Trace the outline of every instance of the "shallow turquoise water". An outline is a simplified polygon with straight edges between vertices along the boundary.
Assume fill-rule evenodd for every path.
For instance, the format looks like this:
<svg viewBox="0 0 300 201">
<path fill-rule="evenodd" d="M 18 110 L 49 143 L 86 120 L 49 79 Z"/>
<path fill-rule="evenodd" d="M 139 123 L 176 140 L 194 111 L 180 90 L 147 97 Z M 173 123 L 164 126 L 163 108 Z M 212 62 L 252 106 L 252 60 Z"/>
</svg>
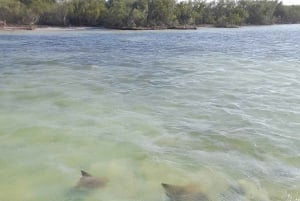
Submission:
<svg viewBox="0 0 300 201">
<path fill-rule="evenodd" d="M 27 201 L 80 200 L 85 201 L 114 200 L 137 201 L 167 200 L 160 182 L 182 185 L 195 183 L 210 200 L 273 201 L 285 200 L 300 201 L 300 25 L 249 27 L 237 29 L 199 29 L 195 31 L 136 31 L 84 30 L 73 31 L 61 30 L 52 31 L 0 32 L 0 179 L 0 201 Z M 86 194 L 77 196 L 72 190 L 80 176 L 81 168 L 94 175 L 107 177 L 110 181 L 106 187 Z M 234 192 L 233 186 L 242 190 Z"/>
</svg>

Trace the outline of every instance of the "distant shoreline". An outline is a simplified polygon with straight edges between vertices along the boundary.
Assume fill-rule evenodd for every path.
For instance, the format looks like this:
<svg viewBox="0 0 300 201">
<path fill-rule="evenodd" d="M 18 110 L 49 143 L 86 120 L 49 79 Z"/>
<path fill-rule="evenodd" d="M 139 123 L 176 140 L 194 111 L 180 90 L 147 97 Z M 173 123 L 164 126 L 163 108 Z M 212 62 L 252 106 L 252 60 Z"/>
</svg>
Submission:
<svg viewBox="0 0 300 201">
<path fill-rule="evenodd" d="M 12 32 L 15 31 L 37 31 L 41 30 L 46 31 L 46 30 L 53 31 L 65 30 L 68 31 L 89 30 L 118 30 L 122 31 L 124 30 L 141 31 L 162 30 L 195 30 L 203 28 L 224 28 L 228 29 L 246 27 L 254 27 L 280 25 L 291 25 L 289 24 L 281 24 L 259 25 L 249 25 L 233 26 L 219 27 L 214 25 L 204 24 L 205 25 L 193 26 L 173 26 L 167 27 L 163 26 L 159 27 L 160 26 L 152 27 L 100 27 L 78 26 L 65 26 L 67 27 L 60 26 L 56 26 L 34 25 L 9 25 L 0 27 L 0 31 Z"/>
<path fill-rule="evenodd" d="M 26 30 L 30 31 L 35 30 L 80 30 L 102 29 L 123 30 L 163 30 L 171 29 L 178 30 L 195 30 L 199 27 L 187 25 L 188 26 L 172 26 L 168 27 L 164 26 L 144 27 L 99 27 L 71 26 L 65 26 L 67 27 L 59 26 L 54 26 L 36 25 L 8 25 L 0 27 L 0 31 L 15 31 Z"/>
</svg>

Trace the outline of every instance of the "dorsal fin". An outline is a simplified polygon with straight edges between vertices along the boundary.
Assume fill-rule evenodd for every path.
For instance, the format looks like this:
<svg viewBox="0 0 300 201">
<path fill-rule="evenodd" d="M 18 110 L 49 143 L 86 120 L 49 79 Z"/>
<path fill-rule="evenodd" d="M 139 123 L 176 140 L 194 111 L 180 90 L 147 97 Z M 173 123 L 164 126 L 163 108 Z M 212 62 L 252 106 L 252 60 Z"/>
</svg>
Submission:
<svg viewBox="0 0 300 201">
<path fill-rule="evenodd" d="M 184 186 L 180 186 L 163 183 L 161 184 L 165 190 L 166 195 L 170 198 L 171 201 L 180 201 L 184 200 L 193 201 L 208 201 L 208 199 L 205 194 L 202 193 L 198 187 L 193 184 L 186 185 Z"/>
<path fill-rule="evenodd" d="M 82 170 L 81 171 L 81 175 L 84 177 L 91 177 L 91 175 L 86 172 Z"/>
<path fill-rule="evenodd" d="M 187 193 L 185 192 L 186 190 L 184 186 L 178 186 L 164 183 L 160 184 L 162 185 L 166 192 L 168 196 L 172 196 L 171 197 Z"/>
</svg>

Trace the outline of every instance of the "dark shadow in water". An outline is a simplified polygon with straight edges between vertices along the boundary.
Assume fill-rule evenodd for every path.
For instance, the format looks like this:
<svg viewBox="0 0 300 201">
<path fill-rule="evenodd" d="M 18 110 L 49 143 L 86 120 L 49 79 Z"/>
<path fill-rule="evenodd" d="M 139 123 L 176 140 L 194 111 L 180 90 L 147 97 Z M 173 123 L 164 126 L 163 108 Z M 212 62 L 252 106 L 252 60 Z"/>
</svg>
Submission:
<svg viewBox="0 0 300 201">
<path fill-rule="evenodd" d="M 81 171 L 81 176 L 76 186 L 68 190 L 65 194 L 65 201 L 84 201 L 89 194 L 90 194 L 97 189 L 105 187 L 107 182 L 108 182 L 108 179 L 105 178 L 95 177 L 88 173 L 82 170 Z"/>
<path fill-rule="evenodd" d="M 180 186 L 162 183 L 162 186 L 164 189 L 169 201 L 211 201 L 201 190 L 197 185 L 189 184 L 191 185 Z M 218 196 L 217 200 L 226 201 L 238 201 L 245 200 L 245 192 L 243 188 L 238 185 L 230 185 L 228 189 L 225 191 L 218 194 Z"/>
<path fill-rule="evenodd" d="M 195 187 L 194 185 L 180 186 L 175 185 L 167 184 L 162 183 L 162 185 L 165 190 L 165 192 L 168 197 L 170 201 L 208 201 L 208 198 Z"/>
</svg>

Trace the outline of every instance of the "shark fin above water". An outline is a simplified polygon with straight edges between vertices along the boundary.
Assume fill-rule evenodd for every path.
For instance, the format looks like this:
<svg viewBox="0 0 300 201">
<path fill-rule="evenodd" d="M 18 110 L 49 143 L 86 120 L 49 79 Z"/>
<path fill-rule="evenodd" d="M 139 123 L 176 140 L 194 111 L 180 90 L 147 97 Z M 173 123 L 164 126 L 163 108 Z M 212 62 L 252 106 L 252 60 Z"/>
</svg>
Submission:
<svg viewBox="0 0 300 201">
<path fill-rule="evenodd" d="M 81 171 L 81 175 L 84 177 L 90 177 L 92 176 L 88 173 L 82 170 Z"/>
<path fill-rule="evenodd" d="M 166 195 L 169 197 L 170 201 L 208 201 L 208 199 L 200 190 L 197 186 L 192 184 L 184 186 L 180 186 L 162 183 L 161 185 L 162 185 L 165 190 Z"/>
<path fill-rule="evenodd" d="M 105 187 L 108 182 L 108 179 L 103 177 L 104 178 L 99 177 L 95 177 L 88 173 L 82 170 L 81 171 L 81 177 L 78 182 L 76 186 L 78 188 L 90 189 L 94 189 L 98 188 Z"/>
</svg>

